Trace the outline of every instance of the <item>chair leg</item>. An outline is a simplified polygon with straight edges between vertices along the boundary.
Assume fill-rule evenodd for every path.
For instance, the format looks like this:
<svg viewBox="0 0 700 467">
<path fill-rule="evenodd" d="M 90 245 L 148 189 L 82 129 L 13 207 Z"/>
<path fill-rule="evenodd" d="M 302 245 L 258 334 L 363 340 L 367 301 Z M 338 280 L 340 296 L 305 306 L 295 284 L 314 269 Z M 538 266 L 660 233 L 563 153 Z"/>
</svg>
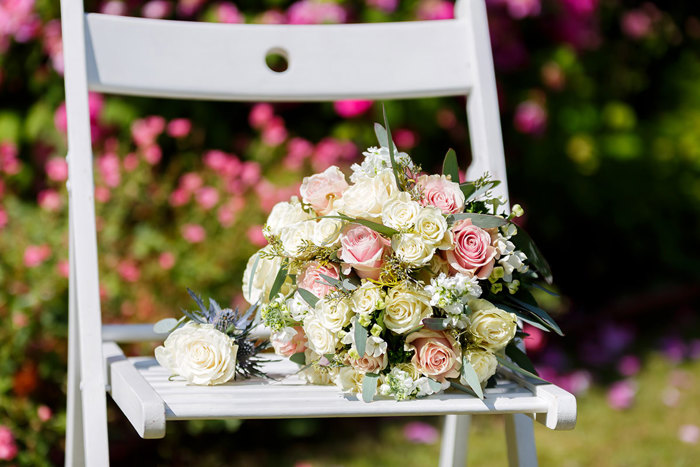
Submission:
<svg viewBox="0 0 700 467">
<path fill-rule="evenodd" d="M 533 421 L 527 415 L 521 414 L 506 414 L 506 437 L 508 452 L 509 467 L 535 467 L 538 465 L 534 434 Z"/>
<path fill-rule="evenodd" d="M 466 465 L 468 444 L 468 439 L 471 415 L 447 415 L 444 420 L 439 467 L 463 467 Z"/>
</svg>

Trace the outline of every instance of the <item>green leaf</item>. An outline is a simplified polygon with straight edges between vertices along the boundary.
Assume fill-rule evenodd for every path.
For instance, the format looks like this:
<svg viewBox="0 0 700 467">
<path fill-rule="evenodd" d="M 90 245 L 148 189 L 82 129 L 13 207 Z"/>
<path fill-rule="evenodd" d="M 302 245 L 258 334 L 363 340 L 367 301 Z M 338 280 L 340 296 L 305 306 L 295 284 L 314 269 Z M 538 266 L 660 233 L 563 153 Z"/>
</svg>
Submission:
<svg viewBox="0 0 700 467">
<path fill-rule="evenodd" d="M 488 214 L 468 213 L 459 213 L 455 214 L 451 214 L 447 219 L 448 223 L 452 224 L 453 223 L 460 220 L 471 219 L 473 225 L 483 228 L 496 228 L 504 225 L 508 222 L 502 217 Z"/>
<path fill-rule="evenodd" d="M 158 334 L 169 334 L 173 330 L 179 325 L 179 321 L 174 318 L 165 318 L 155 323 L 153 327 L 153 331 Z"/>
<path fill-rule="evenodd" d="M 534 366 L 529 358 L 515 343 L 516 342 L 511 341 L 506 347 L 505 352 L 508 357 L 515 363 L 527 371 L 535 375 L 539 376 Z"/>
<path fill-rule="evenodd" d="M 443 162 L 443 166 L 442 171 L 443 175 L 450 176 L 452 181 L 456 183 L 460 183 L 459 170 L 458 162 L 455 151 L 451 147 L 447 152 Z"/>
<path fill-rule="evenodd" d="M 551 318 L 547 312 L 538 307 L 533 305 L 514 297 L 510 296 L 506 299 L 517 307 L 528 311 L 536 316 L 548 327 L 555 332 L 561 336 L 565 336 L 555 321 Z"/>
<path fill-rule="evenodd" d="M 491 180 L 486 182 L 484 186 L 473 192 L 467 199 L 467 201 L 473 200 L 477 199 L 496 186 L 500 185 L 500 180 Z"/>
<path fill-rule="evenodd" d="M 467 358 L 463 355 L 462 362 L 462 366 L 460 374 L 461 376 L 461 380 L 465 381 L 474 392 L 480 399 L 484 399 L 483 391 L 480 384 L 479 379 L 473 367 Z"/>
<path fill-rule="evenodd" d="M 318 274 L 324 280 L 326 284 L 334 287 L 337 289 L 344 290 L 350 292 L 358 288 L 356 285 L 352 283 L 350 279 L 346 278 L 342 280 L 333 278 L 324 274 Z"/>
<path fill-rule="evenodd" d="M 317 303 L 320 299 L 317 297 L 311 292 L 305 289 L 300 288 L 297 290 L 300 295 L 304 301 L 305 301 L 313 308 L 315 308 Z"/>
<path fill-rule="evenodd" d="M 533 378 L 537 380 L 545 383 L 549 383 L 549 382 L 530 372 L 520 367 L 501 355 L 495 354 L 498 361 L 502 366 L 513 371 L 527 376 Z"/>
<path fill-rule="evenodd" d="M 372 401 L 376 392 L 377 386 L 377 382 L 379 375 L 372 373 L 368 373 L 363 377 L 362 388 L 362 400 L 367 403 Z"/>
<path fill-rule="evenodd" d="M 324 216 L 322 217 L 329 218 L 336 218 L 344 220 L 349 222 L 363 225 L 387 237 L 390 237 L 400 232 L 396 230 L 378 223 L 362 219 L 357 219 L 343 214 L 339 214 L 335 215 Z"/>
<path fill-rule="evenodd" d="M 527 232 L 519 226 L 517 226 L 518 232 L 511 239 L 516 248 L 524 252 L 532 265 L 542 276 L 547 283 L 551 285 L 553 283 L 553 279 L 551 269 L 548 263 L 537 246 Z"/>
<path fill-rule="evenodd" d="M 355 324 L 354 333 L 355 345 L 360 358 L 365 355 L 366 345 L 368 334 L 367 329 L 356 322 Z"/>
<path fill-rule="evenodd" d="M 304 352 L 299 352 L 290 356 L 289 359 L 292 362 L 302 366 L 306 364 L 306 358 Z"/>
<path fill-rule="evenodd" d="M 520 309 L 514 308 L 501 302 L 493 302 L 497 307 L 505 311 L 515 314 L 518 318 L 527 323 L 537 328 L 546 332 L 550 332 L 552 330 L 536 316 L 522 311 Z"/>
<path fill-rule="evenodd" d="M 280 291 L 285 281 L 287 276 L 288 270 L 286 266 L 281 266 L 276 276 L 272 286 L 270 290 L 269 296 L 269 300 L 272 300 Z"/>
<path fill-rule="evenodd" d="M 465 197 L 465 200 L 470 198 L 471 195 L 476 191 L 476 187 L 473 182 L 465 182 L 460 184 L 460 188 L 463 193 Z"/>
<path fill-rule="evenodd" d="M 527 281 L 527 285 L 534 287 L 554 297 L 560 297 L 560 294 L 544 287 L 535 282 L 529 281 Z"/>
<path fill-rule="evenodd" d="M 403 189 L 399 175 L 399 170 L 395 158 L 394 154 L 395 150 L 386 112 L 384 105 L 382 107 L 385 127 L 387 135 L 387 140 L 393 143 L 388 145 L 390 157 L 391 164 L 396 181 L 399 190 L 403 191 Z"/>
<path fill-rule="evenodd" d="M 256 258 L 252 266 L 249 280 L 248 289 L 248 297 L 252 299 L 252 292 L 253 282 L 257 268 L 260 258 L 260 254 L 259 251 L 256 255 Z"/>
<path fill-rule="evenodd" d="M 422 320 L 423 325 L 430 330 L 439 331 L 445 330 L 448 327 L 450 320 L 449 318 L 426 318 Z"/>
</svg>

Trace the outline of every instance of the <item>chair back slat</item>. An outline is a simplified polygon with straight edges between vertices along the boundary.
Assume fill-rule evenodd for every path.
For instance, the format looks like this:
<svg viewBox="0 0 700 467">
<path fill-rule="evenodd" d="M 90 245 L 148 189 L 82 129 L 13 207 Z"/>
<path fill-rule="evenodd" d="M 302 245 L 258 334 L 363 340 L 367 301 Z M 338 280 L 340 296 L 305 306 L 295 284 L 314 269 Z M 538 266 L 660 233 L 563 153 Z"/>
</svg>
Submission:
<svg viewBox="0 0 700 467">
<path fill-rule="evenodd" d="M 427 21 L 392 23 L 329 25 L 237 25 L 127 18 L 100 14 L 87 14 L 86 19 L 86 38 L 88 81 L 92 90 L 110 93 L 170 97 L 246 101 L 315 101 L 359 98 L 378 99 L 456 95 L 467 95 L 471 82 L 467 49 L 468 25 L 464 20 Z M 272 71 L 266 64 L 266 53 L 275 49 L 284 51 L 288 59 L 288 69 L 283 72 Z"/>
</svg>

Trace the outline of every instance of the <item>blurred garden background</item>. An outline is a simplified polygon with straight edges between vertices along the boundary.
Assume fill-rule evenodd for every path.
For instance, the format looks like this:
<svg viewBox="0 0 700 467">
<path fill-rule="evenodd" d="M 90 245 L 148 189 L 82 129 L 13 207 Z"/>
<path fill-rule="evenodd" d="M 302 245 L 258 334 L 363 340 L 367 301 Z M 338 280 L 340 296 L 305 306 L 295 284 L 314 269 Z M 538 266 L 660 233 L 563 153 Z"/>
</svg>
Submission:
<svg viewBox="0 0 700 467">
<path fill-rule="evenodd" d="M 700 7 L 692 1 L 563 0 L 487 0 L 512 198 L 527 210 L 523 221 L 550 261 L 560 297 L 538 296 L 561 324 L 567 337 L 545 336 L 532 327 L 526 345 L 541 375 L 579 396 L 579 427 L 573 432 L 536 431 L 541 465 L 696 465 L 700 456 L 700 69 Z M 151 322 L 177 314 L 189 287 L 223 302 L 241 303 L 240 284 L 245 260 L 265 242 L 260 229 L 272 205 L 296 193 L 303 176 L 333 164 L 348 168 L 374 140 L 372 123 L 380 119 L 381 103 L 351 101 L 319 104 L 235 104 L 118 97 L 90 94 L 104 322 Z M 59 3 L 54 0 L 0 0 L 0 465 L 62 465 L 64 450 L 68 273 L 65 114 Z M 110 404 L 110 438 L 114 465 L 434 465 L 439 447 L 439 419 L 315 420 L 173 423 L 165 440 L 141 441 L 118 410 Z M 86 0 L 86 10 L 119 15 L 231 23 L 333 23 L 447 19 L 453 17 L 453 2 L 438 0 L 240 0 L 235 3 L 204 0 Z M 397 145 L 429 169 L 435 169 L 448 147 L 455 147 L 464 168 L 470 158 L 464 98 L 386 102 Z M 502 419 L 476 417 L 471 442 L 471 465 L 505 465 Z"/>
</svg>

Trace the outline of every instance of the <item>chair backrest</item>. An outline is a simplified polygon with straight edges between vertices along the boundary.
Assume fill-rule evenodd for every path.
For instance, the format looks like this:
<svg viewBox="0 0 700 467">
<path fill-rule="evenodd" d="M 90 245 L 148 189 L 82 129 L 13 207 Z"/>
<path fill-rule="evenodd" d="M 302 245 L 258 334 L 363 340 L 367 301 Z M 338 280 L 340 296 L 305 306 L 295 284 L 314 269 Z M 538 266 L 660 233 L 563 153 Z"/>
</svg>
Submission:
<svg viewBox="0 0 700 467">
<path fill-rule="evenodd" d="M 472 163 L 466 175 L 472 179 L 487 170 L 502 181 L 497 193 L 507 197 L 506 175 L 492 55 L 484 0 L 458 0 L 455 7 L 456 19 L 443 21 L 309 26 L 217 24 L 141 19 L 84 13 L 82 0 L 61 0 L 68 132 L 70 194 L 71 278 L 79 325 L 79 349 L 83 391 L 90 394 L 96 411 L 105 403 L 94 391 L 104 392 L 101 349 L 101 322 L 94 203 L 94 187 L 88 99 L 88 89 L 110 93 L 181 98 L 257 101 L 304 101 L 358 98 L 381 99 L 457 95 L 466 96 L 472 151 Z M 279 74 L 266 67 L 265 57 L 272 50 L 288 56 L 289 68 Z"/>
</svg>

